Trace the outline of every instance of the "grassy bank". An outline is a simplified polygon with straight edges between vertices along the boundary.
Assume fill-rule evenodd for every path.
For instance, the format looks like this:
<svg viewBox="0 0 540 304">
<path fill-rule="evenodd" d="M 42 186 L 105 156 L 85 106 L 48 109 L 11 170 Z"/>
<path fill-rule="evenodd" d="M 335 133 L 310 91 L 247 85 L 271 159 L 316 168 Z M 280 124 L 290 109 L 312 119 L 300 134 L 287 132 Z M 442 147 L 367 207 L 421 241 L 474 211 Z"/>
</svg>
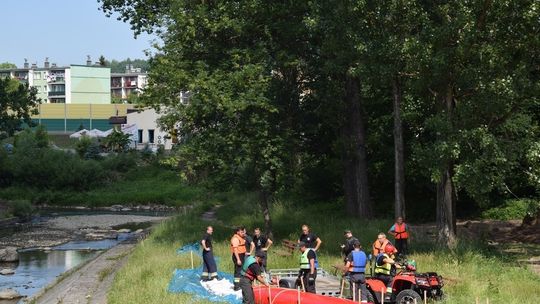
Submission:
<svg viewBox="0 0 540 304">
<path fill-rule="evenodd" d="M 409 257 L 416 260 L 420 271 L 436 271 L 443 275 L 446 281 L 445 291 L 447 295 L 446 303 L 474 303 L 476 297 L 484 300 L 489 297 L 491 303 L 535 303 L 540 296 L 540 278 L 529 270 L 516 264 L 514 258 L 491 251 L 482 245 L 463 244 L 453 254 L 426 243 L 411 246 L 417 250 Z M 126 265 L 117 276 L 109 295 L 109 303 L 207 303 L 203 301 L 195 301 L 188 295 L 168 294 L 167 287 L 175 268 L 190 268 L 190 256 L 177 256 L 174 251 L 181 245 L 196 241 L 207 224 L 199 219 L 200 214 L 212 204 L 208 203 L 187 215 L 182 215 L 161 224 L 148 239 L 138 246 Z M 364 246 L 374 239 L 378 231 L 386 231 L 391 223 L 391 220 L 363 221 L 345 216 L 337 204 L 307 205 L 300 203 L 277 203 L 273 209 L 273 216 L 276 240 L 287 238 L 296 239 L 301 224 L 308 223 L 323 241 L 320 256 L 321 265 L 329 269 L 332 265 L 340 263 L 339 246 L 344 228 L 351 228 L 359 238 Z M 243 224 L 251 228 L 262 225 L 259 212 L 253 209 L 255 197 L 250 195 L 225 195 L 215 199 L 214 203 L 219 203 L 223 205 L 217 212 L 218 222 L 214 223 L 215 229 L 215 251 L 220 260 L 219 269 L 229 272 L 233 271 L 227 242 L 232 232 L 229 226 Z M 293 257 L 281 257 L 275 252 L 281 249 L 278 244 L 270 251 L 269 268 L 297 268 L 297 254 Z"/>
<path fill-rule="evenodd" d="M 46 190 L 24 186 L 12 186 L 0 189 L 0 198 L 7 200 L 26 200 L 36 204 L 46 204 L 58 206 L 87 206 L 91 207 L 106 206 L 117 204 L 127 204 L 131 205 L 146 204 L 162 204 L 172 206 L 180 206 L 192 203 L 200 198 L 202 191 L 196 188 L 184 186 L 179 180 L 177 173 L 152 165 L 143 165 L 130 170 L 113 182 L 84 191 L 62 190 Z"/>
</svg>

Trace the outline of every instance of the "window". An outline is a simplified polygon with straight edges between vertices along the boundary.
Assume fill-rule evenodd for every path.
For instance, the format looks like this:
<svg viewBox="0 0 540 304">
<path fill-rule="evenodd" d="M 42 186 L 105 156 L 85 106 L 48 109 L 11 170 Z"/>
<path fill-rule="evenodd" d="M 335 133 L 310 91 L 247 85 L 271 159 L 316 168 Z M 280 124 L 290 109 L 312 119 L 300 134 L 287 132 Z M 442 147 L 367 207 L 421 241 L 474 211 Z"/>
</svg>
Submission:
<svg viewBox="0 0 540 304">
<path fill-rule="evenodd" d="M 142 129 L 138 129 L 138 143 L 141 144 L 143 143 L 143 131 Z"/>
<path fill-rule="evenodd" d="M 41 73 L 40 72 L 36 72 L 34 75 L 34 79 L 36 80 L 40 80 L 41 78 Z"/>
<path fill-rule="evenodd" d="M 148 142 L 153 144 L 154 142 L 154 131 L 153 129 L 149 129 L 148 132 Z"/>
</svg>

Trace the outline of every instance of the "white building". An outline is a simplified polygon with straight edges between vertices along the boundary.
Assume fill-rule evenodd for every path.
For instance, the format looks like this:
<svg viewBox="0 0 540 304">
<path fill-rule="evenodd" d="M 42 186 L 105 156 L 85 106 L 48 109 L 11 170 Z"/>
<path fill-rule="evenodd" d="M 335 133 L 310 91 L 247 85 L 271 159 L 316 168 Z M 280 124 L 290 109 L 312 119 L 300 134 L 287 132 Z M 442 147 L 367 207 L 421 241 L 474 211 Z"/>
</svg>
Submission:
<svg viewBox="0 0 540 304">
<path fill-rule="evenodd" d="M 148 76 L 146 72 L 141 72 L 141 68 L 133 68 L 129 65 L 127 65 L 125 73 L 111 73 L 111 95 L 122 100 L 126 100 L 131 94 L 135 94 L 139 95 L 146 86 Z"/>
<path fill-rule="evenodd" d="M 127 125 L 136 125 L 138 134 L 137 138 L 137 149 L 143 149 L 147 144 L 151 147 L 156 147 L 163 145 L 166 150 L 170 150 L 172 146 L 172 140 L 169 134 L 158 126 L 157 119 L 162 115 L 157 113 L 154 109 L 146 109 L 139 112 L 135 110 L 128 111 L 127 118 Z"/>
</svg>

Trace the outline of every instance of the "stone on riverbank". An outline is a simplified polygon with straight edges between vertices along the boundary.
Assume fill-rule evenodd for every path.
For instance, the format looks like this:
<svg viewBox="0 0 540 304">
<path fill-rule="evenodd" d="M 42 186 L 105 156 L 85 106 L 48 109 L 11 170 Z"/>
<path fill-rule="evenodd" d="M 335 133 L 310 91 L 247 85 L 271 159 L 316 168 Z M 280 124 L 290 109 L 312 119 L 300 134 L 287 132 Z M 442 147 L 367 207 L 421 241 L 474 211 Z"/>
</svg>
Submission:
<svg viewBox="0 0 540 304">
<path fill-rule="evenodd" d="M 10 275 L 15 274 L 15 270 L 8 268 L 0 270 L 0 275 Z"/>
<path fill-rule="evenodd" d="M 123 228 L 125 229 L 120 229 L 116 231 L 119 233 L 130 233 L 131 231 L 131 229 Z"/>
<path fill-rule="evenodd" d="M 0 248 L 0 262 L 17 262 L 19 259 L 18 253 L 16 247 L 3 247 L 5 248 Z"/>
<path fill-rule="evenodd" d="M 118 232 L 114 230 L 96 230 L 86 234 L 85 237 L 86 240 L 93 240 L 112 239 L 117 239 L 118 237 Z"/>
<path fill-rule="evenodd" d="M 7 288 L 9 289 L 6 289 L 0 290 L 0 300 L 10 300 L 22 298 L 24 296 L 20 295 L 17 291 Z"/>
</svg>

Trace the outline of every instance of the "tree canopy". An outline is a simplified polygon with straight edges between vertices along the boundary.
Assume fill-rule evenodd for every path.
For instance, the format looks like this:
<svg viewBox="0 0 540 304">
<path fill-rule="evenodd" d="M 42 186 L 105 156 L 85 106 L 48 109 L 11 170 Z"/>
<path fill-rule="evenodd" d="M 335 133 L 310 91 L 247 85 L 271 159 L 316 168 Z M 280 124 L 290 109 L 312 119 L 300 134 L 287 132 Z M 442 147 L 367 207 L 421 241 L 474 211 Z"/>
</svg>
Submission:
<svg viewBox="0 0 540 304">
<path fill-rule="evenodd" d="M 343 198 L 345 209 L 352 215 L 367 217 L 393 214 L 389 189 L 395 188 L 396 215 L 405 214 L 404 196 L 408 197 L 407 215 L 436 214 L 441 242 L 451 246 L 455 241 L 457 212 L 496 205 L 509 196 L 538 196 L 540 59 L 540 9 L 535 1 L 490 1 L 466 2 L 454 0 L 437 2 L 399 0 L 385 1 L 296 1 L 284 3 L 272 1 L 99 0 L 106 15 L 119 14 L 119 19 L 130 23 L 135 33 L 155 31 L 163 41 L 151 63 L 150 86 L 142 98 L 166 114 L 161 121 L 164 126 L 179 133 L 182 139 L 178 159 L 184 170 L 195 177 L 213 181 L 215 186 L 258 189 L 268 230 L 270 226 L 268 210 L 272 197 L 279 193 L 300 192 L 313 199 Z M 179 98 L 189 92 L 189 99 Z"/>
<path fill-rule="evenodd" d="M 19 83 L 18 81 L 8 78 L 0 78 L 0 139 L 12 136 L 16 131 L 21 130 L 24 124 L 31 126 L 32 125 L 31 116 L 37 113 L 37 106 L 41 101 L 36 97 L 37 92 L 35 88 L 31 88 L 26 84 Z"/>
</svg>

